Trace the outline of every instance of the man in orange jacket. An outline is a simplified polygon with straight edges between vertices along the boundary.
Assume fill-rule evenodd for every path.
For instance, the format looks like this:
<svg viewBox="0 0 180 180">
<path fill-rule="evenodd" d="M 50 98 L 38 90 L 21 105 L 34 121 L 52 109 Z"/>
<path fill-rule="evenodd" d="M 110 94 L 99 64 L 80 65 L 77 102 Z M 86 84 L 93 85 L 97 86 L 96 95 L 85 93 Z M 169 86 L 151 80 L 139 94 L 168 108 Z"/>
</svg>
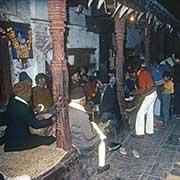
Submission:
<svg viewBox="0 0 180 180">
<path fill-rule="evenodd" d="M 154 104 L 157 97 L 157 94 L 153 79 L 150 73 L 146 67 L 146 64 L 142 62 L 140 70 L 137 72 L 139 87 L 136 92 L 137 95 L 144 96 L 144 98 L 140 107 L 137 113 L 136 120 L 135 129 L 135 133 L 134 137 L 142 137 L 146 134 L 151 135 L 154 133 L 154 118 L 153 114 Z M 146 118 L 146 126 L 144 129 L 145 123 L 145 116 Z"/>
</svg>

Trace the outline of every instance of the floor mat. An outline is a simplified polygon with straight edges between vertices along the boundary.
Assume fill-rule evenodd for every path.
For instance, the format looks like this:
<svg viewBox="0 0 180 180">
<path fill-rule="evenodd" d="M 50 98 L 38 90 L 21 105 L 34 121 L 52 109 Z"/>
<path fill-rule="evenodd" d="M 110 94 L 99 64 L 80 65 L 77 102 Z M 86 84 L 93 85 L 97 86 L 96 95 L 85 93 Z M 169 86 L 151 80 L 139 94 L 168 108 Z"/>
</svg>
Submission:
<svg viewBox="0 0 180 180">
<path fill-rule="evenodd" d="M 19 176 L 25 174 L 29 175 L 32 177 L 30 178 L 35 178 L 43 174 L 58 164 L 63 158 L 67 153 L 67 152 L 62 149 L 58 149 L 54 143 L 53 145 L 47 146 L 42 146 L 34 149 L 18 152 L 6 152 L 6 154 L 3 150 L 3 146 L 0 146 L 0 171 L 4 174 L 9 177 Z"/>
</svg>

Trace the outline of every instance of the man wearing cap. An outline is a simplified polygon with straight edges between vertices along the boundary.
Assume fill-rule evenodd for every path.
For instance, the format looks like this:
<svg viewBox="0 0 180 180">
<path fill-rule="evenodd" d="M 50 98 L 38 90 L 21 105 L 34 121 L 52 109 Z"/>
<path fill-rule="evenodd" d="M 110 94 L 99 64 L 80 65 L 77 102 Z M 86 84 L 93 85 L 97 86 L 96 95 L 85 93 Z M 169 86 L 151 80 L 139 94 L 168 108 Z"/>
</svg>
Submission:
<svg viewBox="0 0 180 180">
<path fill-rule="evenodd" d="M 144 98 L 139 109 L 137 113 L 136 119 L 135 130 L 135 135 L 131 135 L 134 137 L 142 137 L 146 134 L 151 135 L 154 133 L 154 123 L 153 125 L 154 119 L 153 113 L 154 105 L 155 101 L 157 97 L 157 94 L 154 82 L 150 73 L 147 69 L 146 66 L 147 65 L 143 62 L 138 72 L 137 72 L 139 87 L 136 91 L 135 94 L 138 95 L 145 97 Z M 145 123 L 145 114 L 146 116 L 146 126 L 144 129 Z"/>
<path fill-rule="evenodd" d="M 85 96 L 82 87 L 77 87 L 73 89 L 72 89 L 70 94 L 71 100 L 69 104 L 69 118 L 73 145 L 77 148 L 80 154 L 87 156 L 91 155 L 97 148 L 98 146 L 99 152 L 99 164 L 98 173 L 101 173 L 109 169 L 109 164 L 105 164 L 105 144 L 104 139 L 105 141 L 106 137 L 101 131 L 95 122 L 90 122 L 89 117 L 85 110 L 84 106 L 86 102 Z"/>
<path fill-rule="evenodd" d="M 32 86 L 32 80 L 28 74 L 24 71 L 22 71 L 19 75 L 19 82 L 23 82 L 24 81 L 28 82 L 28 84 Z"/>
<path fill-rule="evenodd" d="M 30 133 L 30 131 L 29 127 L 34 127 L 32 128 L 38 129 L 50 126 L 52 124 L 52 120 L 49 119 L 45 120 L 37 120 L 33 111 L 29 105 L 28 102 L 30 100 L 31 94 L 31 86 L 28 81 L 21 81 L 15 85 L 13 90 L 14 94 L 10 99 L 10 100 L 7 107 L 6 116 L 6 122 L 7 128 L 5 134 L 5 144 L 4 149 L 6 152 L 13 151 L 19 151 L 23 150 L 30 149 L 43 145 L 48 145 L 52 144 L 55 140 L 55 138 L 50 136 L 49 137 L 34 135 Z"/>
</svg>

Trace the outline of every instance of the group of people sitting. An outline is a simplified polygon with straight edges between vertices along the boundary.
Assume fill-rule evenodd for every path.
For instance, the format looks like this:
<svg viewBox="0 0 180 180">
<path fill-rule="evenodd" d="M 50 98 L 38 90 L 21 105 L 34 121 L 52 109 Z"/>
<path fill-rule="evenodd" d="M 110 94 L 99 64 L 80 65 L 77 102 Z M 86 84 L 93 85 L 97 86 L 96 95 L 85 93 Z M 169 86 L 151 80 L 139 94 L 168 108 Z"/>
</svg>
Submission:
<svg viewBox="0 0 180 180">
<path fill-rule="evenodd" d="M 54 120 L 53 116 L 55 113 L 55 109 L 51 95 L 46 82 L 46 78 L 45 74 L 41 73 L 37 75 L 35 79 L 36 83 L 36 86 L 32 88 L 32 81 L 26 72 L 22 72 L 19 76 L 19 82 L 15 84 L 13 88 L 13 92 L 9 100 L 5 114 L 5 119 L 4 124 L 6 128 L 4 136 L 0 138 L 0 145 L 4 144 L 4 152 L 21 151 L 31 149 L 43 145 L 49 145 L 55 142 L 54 131 L 53 132 L 54 126 Z M 28 175 L 24 175 L 15 177 L 7 179 L 12 180 L 29 180 L 32 178 Z M 0 173 L 0 180 L 6 179 L 6 177 Z"/>
<path fill-rule="evenodd" d="M 121 114 L 117 99 L 116 88 L 116 80 L 113 73 L 110 78 L 106 73 L 96 71 L 89 76 L 84 68 L 80 67 L 74 71 L 70 71 L 69 90 L 69 94 L 70 98 L 68 107 L 70 128 L 73 145 L 81 155 L 88 156 L 98 149 L 99 153 L 99 164 L 98 173 L 101 173 L 111 167 L 105 161 L 106 150 L 110 151 L 119 149 L 121 145 L 109 136 L 109 132 L 116 137 L 117 133 L 121 126 Z M 36 86 L 32 88 L 32 80 L 25 71 L 19 74 L 19 82 L 13 86 L 13 93 L 10 97 L 6 112 L 6 116 L 5 125 L 7 126 L 4 137 L 0 138 L 0 143 L 4 145 L 4 149 L 6 152 L 13 151 L 20 151 L 37 147 L 43 145 L 49 145 L 55 142 L 56 138 L 55 131 L 55 120 L 54 115 L 56 111 L 48 84 L 46 75 L 42 73 L 38 74 L 35 79 L 36 83 Z M 128 98 L 130 91 L 134 96 L 139 94 L 144 97 L 136 116 L 135 133 L 135 137 L 142 137 L 145 133 L 149 135 L 153 134 L 154 106 L 158 93 L 162 92 L 162 103 L 167 108 L 162 111 L 164 123 L 168 121 L 170 117 L 169 113 L 169 96 L 165 95 L 174 93 L 173 85 L 170 73 L 165 70 L 160 80 L 157 74 L 158 70 L 155 64 L 149 71 L 145 63 L 141 63 L 140 69 L 132 76 L 134 74 L 126 74 L 125 84 L 128 88 L 126 98 Z M 179 60 L 178 58 L 175 66 L 176 74 L 175 79 L 176 88 L 180 87 L 179 86 L 178 76 Z M 95 111 L 99 115 L 97 120 L 93 115 Z M 137 88 L 135 81 L 132 77 L 137 78 L 138 83 Z M 163 85 L 163 91 L 158 91 Z M 146 120 L 146 128 L 145 125 L 145 118 Z"/>
<path fill-rule="evenodd" d="M 118 121 L 117 114 L 118 111 L 115 110 L 116 98 L 115 90 L 108 83 L 108 78 L 103 74 L 98 73 L 95 81 L 92 81 L 88 88 L 87 81 L 79 79 L 76 75 L 80 76 L 79 72 L 75 72 L 71 77 L 70 83 L 69 120 L 73 146 L 76 148 L 81 155 L 89 156 L 91 154 L 97 149 L 99 149 L 99 163 L 98 174 L 110 168 L 109 165 L 105 163 L 105 154 L 106 149 L 105 145 L 108 144 L 108 151 L 119 149 L 120 144 L 108 139 L 104 133 L 104 129 L 111 123 L 107 120 L 111 120 L 113 125 Z M 12 94 L 10 98 L 7 106 L 5 122 L 6 128 L 4 136 L 0 138 L 1 144 L 4 144 L 4 151 L 6 152 L 27 150 L 43 145 L 49 145 L 55 142 L 56 139 L 55 134 L 55 120 L 54 115 L 56 112 L 51 93 L 47 85 L 46 75 L 42 73 L 38 74 L 35 78 L 36 86 L 32 88 L 32 80 L 26 72 L 21 72 L 19 76 L 19 82 L 14 85 Z M 102 122 L 101 127 L 94 121 L 94 123 L 89 117 L 92 111 L 94 111 L 95 104 L 99 105 Z M 90 102 L 90 98 L 94 104 L 92 107 Z"/>
<path fill-rule="evenodd" d="M 5 114 L 5 124 L 7 127 L 3 138 L 4 148 L 5 152 L 14 151 L 19 151 L 33 148 L 42 145 L 47 145 L 51 144 L 55 141 L 55 137 L 51 136 L 44 136 L 47 132 L 40 133 L 35 130 L 37 129 L 44 128 L 47 130 L 49 126 L 53 126 L 53 118 L 49 118 L 55 113 L 55 109 L 53 105 L 53 101 L 50 94 L 45 81 L 45 75 L 41 73 L 36 76 L 36 82 L 37 86 L 32 89 L 32 81 L 26 72 L 22 72 L 19 76 L 19 82 L 15 84 L 13 88 L 13 92 L 9 100 Z"/>
</svg>

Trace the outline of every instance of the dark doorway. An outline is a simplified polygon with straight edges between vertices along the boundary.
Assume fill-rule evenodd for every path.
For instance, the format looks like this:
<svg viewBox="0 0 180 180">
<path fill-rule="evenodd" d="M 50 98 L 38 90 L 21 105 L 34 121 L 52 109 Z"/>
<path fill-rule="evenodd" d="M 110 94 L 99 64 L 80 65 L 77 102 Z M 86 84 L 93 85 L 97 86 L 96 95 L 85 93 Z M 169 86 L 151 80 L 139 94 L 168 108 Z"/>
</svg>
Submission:
<svg viewBox="0 0 180 180">
<path fill-rule="evenodd" d="M 6 35 L 0 35 L 0 102 L 3 104 L 7 104 L 11 93 L 12 91 L 11 74 L 10 63 L 9 52 L 8 43 L 8 39 Z"/>
</svg>

